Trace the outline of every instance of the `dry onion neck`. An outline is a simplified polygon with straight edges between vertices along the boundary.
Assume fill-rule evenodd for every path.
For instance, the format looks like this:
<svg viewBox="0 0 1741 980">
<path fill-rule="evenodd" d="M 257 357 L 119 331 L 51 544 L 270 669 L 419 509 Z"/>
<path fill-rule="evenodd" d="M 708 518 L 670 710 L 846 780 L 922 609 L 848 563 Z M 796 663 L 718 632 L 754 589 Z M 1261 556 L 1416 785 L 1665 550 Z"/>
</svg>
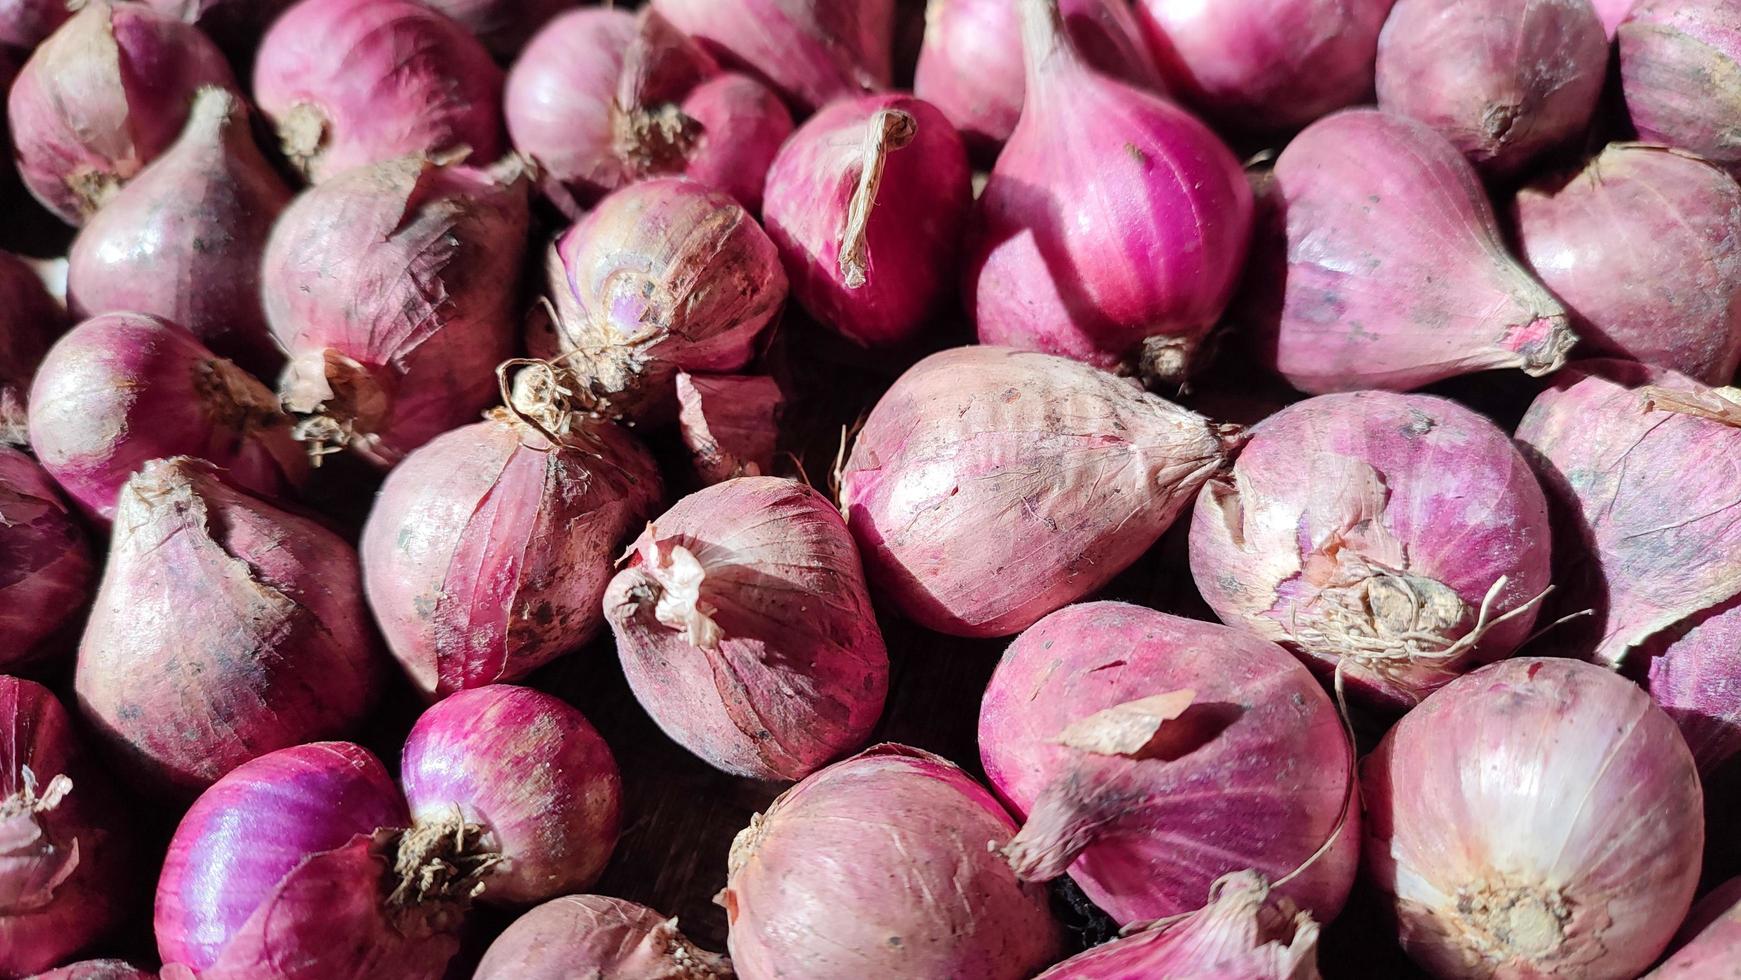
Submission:
<svg viewBox="0 0 1741 980">
<path fill-rule="evenodd" d="M 417 823 L 387 841 L 393 864 L 383 883 L 388 890 L 384 901 L 395 928 L 406 937 L 415 939 L 457 930 L 473 900 L 484 891 L 490 872 L 503 858 L 487 844 L 485 827 L 466 821 L 457 809 L 433 821 Z"/>
</svg>

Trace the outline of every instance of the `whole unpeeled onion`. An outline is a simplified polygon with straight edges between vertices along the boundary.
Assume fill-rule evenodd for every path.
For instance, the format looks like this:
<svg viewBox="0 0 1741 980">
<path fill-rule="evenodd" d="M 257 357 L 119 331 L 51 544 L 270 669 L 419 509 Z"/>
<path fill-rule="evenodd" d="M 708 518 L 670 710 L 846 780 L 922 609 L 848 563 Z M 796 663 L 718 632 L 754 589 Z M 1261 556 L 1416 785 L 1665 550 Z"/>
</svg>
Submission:
<svg viewBox="0 0 1741 980">
<path fill-rule="evenodd" d="M 0 48 L 12 48 L 28 53 L 73 14 L 65 0 L 0 0 Z"/>
<path fill-rule="evenodd" d="M 271 226 L 290 199 L 291 193 L 257 148 L 250 130 L 246 102 L 226 89 L 205 88 L 198 93 L 182 137 L 127 185 L 82 228 L 69 253 L 68 301 L 78 317 L 128 311 L 155 315 L 184 326 L 217 354 L 232 359 L 259 377 L 274 377 L 284 358 L 269 335 L 260 295 L 260 261 Z"/>
<path fill-rule="evenodd" d="M 145 314 L 113 313 L 87 320 L 59 339 L 42 363 L 31 390 L 30 444 L 44 467 L 83 511 L 103 523 L 113 518 L 123 483 L 148 460 L 177 455 L 198 456 L 224 467 L 238 486 L 271 497 L 287 496 L 308 479 L 307 458 L 291 435 L 290 423 L 267 388 L 236 365 L 214 354 L 181 326 Z"/>
<path fill-rule="evenodd" d="M 625 10 L 606 7 L 577 9 L 558 16 L 539 31 L 516 60 L 506 78 L 504 96 L 506 126 L 515 150 L 534 160 L 544 174 L 547 194 L 574 218 L 604 194 L 625 182 L 621 163 L 613 152 L 612 112 L 626 50 L 638 32 L 636 16 Z"/>
<path fill-rule="evenodd" d="M 867 419 L 841 475 L 841 499 L 871 579 L 881 596 L 926 628 L 954 635 L 990 637 L 1020 632 L 1042 616 L 1097 590 L 1140 556 L 1158 539 L 1204 482 L 1223 465 L 1237 437 L 1233 427 L 1221 427 L 1124 381 L 1075 361 L 998 347 L 972 346 L 933 354 L 907 371 L 884 395 Z"/>
<path fill-rule="evenodd" d="M 158 980 L 157 974 L 137 968 L 122 960 L 106 959 L 84 961 L 68 965 L 33 976 L 30 980 Z"/>
<path fill-rule="evenodd" d="M 1588 0 L 1398 0 L 1379 39 L 1375 81 L 1380 108 L 1422 121 L 1444 135 L 1485 174 L 1502 177 L 1516 176 L 1542 155 L 1578 141 L 1590 126 L 1607 74 L 1609 46 L 1602 24 Z"/>
<path fill-rule="evenodd" d="M 1646 975 L 1647 980 L 1715 980 L 1741 962 L 1741 879 L 1731 879 L 1701 899 L 1694 906 L 1677 940 L 1678 949 L 1654 971 Z"/>
<path fill-rule="evenodd" d="M 119 188 L 176 140 L 188 115 L 195 91 L 204 85 L 235 89 L 235 80 L 222 54 L 198 29 L 142 4 L 90 0 L 35 50 L 10 89 L 7 116 L 20 173 L 34 197 L 69 224 L 80 224 L 110 199 Z"/>
<path fill-rule="evenodd" d="M 1437 976 L 1555 977 L 1613 980 L 1636 977 L 1663 951 L 1692 900 L 1705 836 L 1699 775 L 1674 723 L 1637 686 L 1601 667 L 1570 660 L 1521 658 L 1492 665 L 1445 685 L 1402 719 L 1362 764 L 1363 798 L 1367 806 L 1366 869 L 1390 899 L 1408 955 Z"/>
<path fill-rule="evenodd" d="M 578 0 L 422 0 L 428 5 L 444 13 L 481 40 L 490 51 L 500 57 L 510 57 L 519 51 L 526 41 L 544 24 L 565 9 L 575 4 Z"/>
<path fill-rule="evenodd" d="M 74 682 L 83 712 L 125 766 L 124 774 L 142 785 L 172 795 L 192 795 L 244 762 L 279 748 L 343 733 L 362 721 L 382 681 L 382 658 L 361 595 L 355 552 L 340 537 L 312 519 L 292 514 L 237 489 L 219 469 L 206 462 L 178 457 L 150 462 L 122 488 L 104 575 L 80 647 Z"/>
<path fill-rule="evenodd" d="M 496 160 L 504 151 L 501 110 L 503 74 L 480 43 L 451 19 L 414 0 L 300 0 L 273 23 L 257 50 L 252 89 L 258 106 L 275 126 L 287 159 L 311 181 L 320 182 L 345 171 L 413 154 L 438 155 L 464 150 L 480 167 Z"/>
<path fill-rule="evenodd" d="M 34 270 L 23 260 L 8 252 L 0 251 L 0 445 L 24 445 L 27 441 L 27 412 L 28 392 L 39 365 L 64 325 L 65 315 Z"/>
<path fill-rule="evenodd" d="M 888 87 L 891 82 L 895 0 L 730 0 L 656 0 L 650 5 L 683 32 L 700 40 L 728 66 L 747 69 L 769 81 L 789 103 L 803 111 L 814 111 L 835 98 Z"/>
<path fill-rule="evenodd" d="M 720 898 L 730 924 L 729 947 L 735 969 L 746 977 L 804 977 L 808 980 L 855 980 L 866 977 L 969 977 L 1010 980 L 1028 977 L 1055 957 L 1060 939 L 1041 888 L 1021 883 L 989 845 L 1004 844 L 1016 828 L 994 798 L 949 761 L 914 748 L 885 743 L 818 772 L 784 793 L 740 833 L 732 845 L 728 883 Z"/>
<path fill-rule="evenodd" d="M 1736 138 L 1736 119 L 1741 117 L 1741 10 L 1727 0 L 1640 0 L 1617 30 L 1622 87 L 1628 115 L 1641 139 L 1691 151 L 1733 171 L 1741 167 L 1741 138 Z"/>
<path fill-rule="evenodd" d="M 1183 381 L 1197 347 L 1227 305 L 1245 257 L 1251 230 L 1253 195 L 1234 155 L 1207 127 L 1168 99 L 1098 73 L 1083 58 L 1064 31 L 1058 0 L 1019 0 L 1028 82 L 1022 116 L 980 197 L 966 268 L 965 300 L 982 342 L 1060 354 L 1162 383 Z"/>
<path fill-rule="evenodd" d="M 762 376 L 722 375 L 693 375 L 680 371 L 675 381 L 679 407 L 678 422 L 682 441 L 691 454 L 691 462 L 703 483 L 716 483 L 738 477 L 770 474 L 779 437 L 778 421 L 784 409 L 784 396 L 773 378 Z"/>
<path fill-rule="evenodd" d="M 45 472 L 25 453 L 0 444 L 0 553 L 6 560 L 0 567 L 0 672 L 11 672 L 57 652 L 56 646 L 64 640 L 68 648 L 95 581 L 95 570 L 87 535 Z"/>
<path fill-rule="evenodd" d="M 719 769 L 757 779 L 800 779 L 863 743 L 880 717 L 888 684 L 888 658 L 851 536 L 837 509 L 804 483 L 768 477 L 745 477 L 711 486 L 687 497 L 653 522 L 629 549 L 623 570 L 612 580 L 603 602 L 628 682 L 640 703 L 671 738 Z"/>
<path fill-rule="evenodd" d="M 591 975 L 622 980 L 727 980 L 734 976 L 727 959 L 697 947 L 677 930 L 676 921 L 632 901 L 597 895 L 567 895 L 539 905 L 518 918 L 489 947 L 471 980 L 562 980 Z"/>
<path fill-rule="evenodd" d="M 1252 302 L 1241 311 L 1252 330 L 1256 356 L 1297 388 L 1312 393 L 1376 388 L 1406 390 L 1464 373 L 1515 366 L 1536 377 L 1558 369 L 1577 340 L 1563 306 L 1508 253 L 1487 195 L 1474 169 L 1447 140 L 1422 123 L 1372 109 L 1352 109 L 1319 120 L 1294 139 L 1278 158 L 1268 193 L 1269 220 L 1263 221 L 1247 280 Z"/>
<path fill-rule="evenodd" d="M 518 285 L 529 217 L 525 173 L 517 163 L 486 171 L 407 157 L 349 171 L 301 194 L 284 212 L 269 238 L 262 273 L 264 303 L 272 334 L 291 360 L 279 384 L 284 408 L 300 417 L 295 432 L 317 454 L 346 447 L 385 468 L 438 434 L 475 419 L 499 394 L 492 368 L 513 353 Z"/>
</svg>

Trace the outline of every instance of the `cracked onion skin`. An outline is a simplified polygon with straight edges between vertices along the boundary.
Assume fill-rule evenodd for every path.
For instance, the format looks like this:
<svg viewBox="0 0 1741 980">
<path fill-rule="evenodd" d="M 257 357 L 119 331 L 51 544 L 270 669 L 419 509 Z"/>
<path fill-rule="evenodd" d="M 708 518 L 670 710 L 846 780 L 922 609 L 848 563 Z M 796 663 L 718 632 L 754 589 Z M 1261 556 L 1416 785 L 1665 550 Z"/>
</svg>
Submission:
<svg viewBox="0 0 1741 980">
<path fill-rule="evenodd" d="M 6 557 L 0 568 L 0 672 L 17 672 L 56 654 L 63 641 L 69 650 L 97 577 L 88 536 L 50 478 L 27 454 L 0 444 L 0 554 Z"/>
<path fill-rule="evenodd" d="M 1741 10 L 1727 0 L 1640 0 L 1616 31 L 1622 87 L 1627 113 L 1640 139 L 1688 150 L 1736 173 L 1741 171 L 1741 133 L 1736 132 L 1736 119 L 1741 117 Z"/>
<path fill-rule="evenodd" d="M 65 325 L 66 315 L 28 262 L 9 252 L 0 251 L 0 446 L 27 444 L 27 406 L 29 389 L 40 364 Z"/>
<path fill-rule="evenodd" d="M 566 895 L 533 908 L 504 930 L 486 951 L 472 980 L 563 980 L 592 975 L 619 980 L 730 980 L 734 976 L 728 959 L 695 946 L 677 929 L 677 920 L 631 901 L 599 895 Z"/>
</svg>

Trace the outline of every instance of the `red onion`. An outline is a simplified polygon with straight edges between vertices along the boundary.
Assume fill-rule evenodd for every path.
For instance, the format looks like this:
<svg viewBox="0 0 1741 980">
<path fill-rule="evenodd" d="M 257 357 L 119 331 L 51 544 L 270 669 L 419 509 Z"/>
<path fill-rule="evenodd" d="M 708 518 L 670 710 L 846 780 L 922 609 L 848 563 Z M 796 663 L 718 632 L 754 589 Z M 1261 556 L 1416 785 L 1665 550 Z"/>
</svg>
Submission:
<svg viewBox="0 0 1741 980">
<path fill-rule="evenodd" d="M 1003 851 L 1022 879 L 1042 882 L 1068 872 L 1091 900 L 1121 925 L 1189 912 L 1206 904 L 1216 879 L 1232 871 L 1255 870 L 1325 922 L 1336 917 L 1352 884 L 1358 856 L 1358 815 L 1351 802 L 1352 755 L 1335 708 L 1306 668 L 1272 643 L 1217 625 L 1187 620 L 1124 603 L 1098 602 L 1069 607 L 1043 619 L 1011 643 L 987 687 L 979 721 L 979 747 L 990 784 L 1027 822 Z"/>
<path fill-rule="evenodd" d="M 26 52 L 34 48 L 72 15 L 66 0 L 0 0 L 0 48 L 10 47 Z"/>
<path fill-rule="evenodd" d="M 502 57 L 513 56 L 541 26 L 566 9 L 576 4 L 577 0 L 422 0 L 428 5 L 444 13 L 479 38 L 492 53 Z"/>
<path fill-rule="evenodd" d="M 1609 48 L 1602 24 L 1588 0 L 1398 0 L 1379 39 L 1376 80 L 1379 105 L 1385 110 L 1418 119 L 1444 135 L 1485 174 L 1501 177 L 1517 176 L 1539 157 L 1578 140 L 1589 127 L 1606 78 Z"/>
<path fill-rule="evenodd" d="M 1190 538 L 1192 574 L 1202 595 L 1223 621 L 1300 653 L 1309 664 L 1375 701 L 1403 708 L 1474 666 L 1502 658 L 1527 638 L 1550 578 L 1548 509 L 1540 486 L 1508 436 L 1486 419 L 1444 398 L 1376 392 L 1320 396 L 1291 406 L 1259 423 L 1227 478 L 1212 480 L 1199 495 Z"/>
<path fill-rule="evenodd" d="M 404 745 L 401 775 L 415 830 L 431 846 L 472 826 L 484 828 L 473 849 L 490 862 L 482 877 L 481 900 L 524 905 L 583 889 L 598 879 L 618 839 L 622 784 L 610 750 L 581 713 L 558 699 L 527 688 L 493 685 L 455 694 L 423 712 Z"/>
<path fill-rule="evenodd" d="M 508 73 L 505 86 L 505 120 L 514 148 L 535 161 L 545 178 L 546 192 L 574 218 L 602 195 L 626 182 L 621 161 L 614 154 L 612 116 L 625 51 L 638 32 L 636 17 L 627 11 L 608 7 L 573 10 L 554 19 L 534 36 Z"/>
<path fill-rule="evenodd" d="M 266 387 L 232 363 L 216 356 L 181 326 L 144 314 L 114 313 L 87 320 L 58 340 L 40 367 L 31 390 L 30 442 L 44 468 L 87 515 L 104 524 L 113 518 L 123 483 L 148 460 L 183 454 L 201 457 L 226 468 L 239 486 L 270 497 L 286 496 L 307 481 L 307 459 L 292 438 L 289 422 Z"/>
<path fill-rule="evenodd" d="M 261 38 L 272 22 L 296 0 L 142 0 L 148 5 L 188 23 L 197 25 L 239 64 L 250 63 Z"/>
<path fill-rule="evenodd" d="M 1368 811 L 1367 869 L 1390 898 L 1407 953 L 1436 976 L 1627 978 L 1638 976 L 1662 952 L 1692 900 L 1704 837 L 1699 775 L 1672 721 L 1637 687 L 1606 669 L 1570 660 L 1520 658 L 1485 667 L 1438 690 L 1399 722 L 1362 766 L 1363 797 Z"/>
<path fill-rule="evenodd" d="M 1576 174 L 1537 182 L 1519 193 L 1513 206 L 1513 220 L 1526 262 L 1569 308 L 1581 335 L 1592 349 L 1677 370 L 1711 384 L 1727 384 L 1741 364 L 1741 187 L 1722 170 L 1690 154 L 1652 146 L 1612 144 Z M 1653 242 L 1648 249 L 1627 244 Z"/>
<path fill-rule="evenodd" d="M 802 977 L 817 980 L 875 977 L 966 977 L 1011 980 L 1028 977 L 1055 957 L 1060 940 L 1041 889 L 1021 883 L 989 846 L 1006 842 L 1016 828 L 992 795 L 945 759 L 904 745 L 883 744 L 812 775 L 777 798 L 732 844 L 728 883 L 720 898 L 730 923 L 729 947 L 734 966 L 744 977 Z"/>
<path fill-rule="evenodd" d="M 30 457 L 10 447 L 0 446 L 0 555 L 5 557 L 0 566 L 0 671 L 10 672 L 59 652 L 58 647 L 77 629 L 96 575 L 87 536 L 48 477 Z"/>
<path fill-rule="evenodd" d="M 1508 254 L 1487 196 L 1472 166 L 1444 138 L 1423 124 L 1373 109 L 1344 110 L 1312 125 L 1291 142 L 1277 160 L 1270 195 L 1275 221 L 1264 235 L 1247 280 L 1256 302 L 1250 310 L 1257 356 L 1297 388 L 1313 393 L 1374 388 L 1406 390 L 1464 373 L 1515 366 L 1536 377 L 1558 369 L 1577 340 L 1561 304 Z"/>
<path fill-rule="evenodd" d="M 676 380 L 681 438 L 691 454 L 694 466 L 703 483 L 717 483 L 737 477 L 771 474 L 779 434 L 778 419 L 784 409 L 784 397 L 774 379 L 762 376 L 696 375 L 678 373 Z"/>
<path fill-rule="evenodd" d="M 864 347 L 909 342 L 930 323 L 954 287 L 963 231 L 972 199 L 971 176 L 965 146 L 949 121 L 930 104 L 900 93 L 842 99 L 820 110 L 784 144 L 769 171 L 764 196 L 764 220 L 786 266 L 796 297 L 817 320 Z"/>
<path fill-rule="evenodd" d="M 778 95 L 762 83 L 744 74 L 724 73 L 696 86 L 681 103 L 681 113 L 694 120 L 700 133 L 683 173 L 693 179 L 731 194 L 752 213 L 761 214 L 764 202 L 765 178 L 783 144 L 795 128 L 790 115 Z"/>
<path fill-rule="evenodd" d="M 1735 120 L 1741 116 L 1741 11 L 1729 0 L 1640 0 L 1617 30 L 1621 78 L 1627 111 L 1640 139 L 1689 150 L 1733 171 L 1741 168 L 1741 141 L 1735 135 Z"/>
<path fill-rule="evenodd" d="M 533 355 L 553 359 L 585 399 L 616 415 L 639 419 L 668 417 L 676 409 L 675 375 L 680 371 L 730 372 L 744 367 L 754 356 L 758 338 L 787 298 L 787 280 L 773 242 L 749 214 L 728 195 L 678 177 L 633 184 L 611 195 L 559 239 L 546 264 L 553 307 L 552 334 L 533 333 L 527 340 Z"/>
<path fill-rule="evenodd" d="M 1370 101 L 1373 92 L 1374 62 L 1379 34 L 1395 0 L 1138 0 L 1135 10 L 1170 89 L 1218 125 L 1248 132 L 1288 130 L 1303 126 L 1332 111 Z"/>
<path fill-rule="evenodd" d="M 434 436 L 472 420 L 498 396 L 490 368 L 513 353 L 519 273 L 529 218 L 523 170 L 515 164 L 489 171 L 438 165 L 421 158 L 409 157 L 355 170 L 305 192 L 286 209 L 268 241 L 262 275 L 265 307 L 273 335 L 291 358 L 279 388 L 286 409 L 302 417 L 296 431 L 316 455 L 345 446 L 386 467 Z"/>
<path fill-rule="evenodd" d="M 727 959 L 698 948 L 679 932 L 675 922 L 642 905 L 616 898 L 592 895 L 569 895 L 549 901 L 527 912 L 506 929 L 489 947 L 471 980 L 570 980 L 577 976 L 609 977 L 613 980 L 729 980 L 734 976 Z"/>
<path fill-rule="evenodd" d="M 1220 427 L 1128 383 L 1074 361 L 980 345 L 946 351 L 920 361 L 890 387 L 870 414 L 841 475 L 841 501 L 879 595 L 924 627 L 953 635 L 991 637 L 1020 632 L 1042 616 L 1099 589 L 1150 548 L 1208 478 L 1222 465 L 1237 437 L 1232 427 Z"/>
<path fill-rule="evenodd" d="M 1641 0 L 1591 0 L 1593 6 L 1604 26 L 1607 37 L 1611 40 L 1615 37 L 1617 29 Z"/>
<path fill-rule="evenodd" d="M 1719 980 L 1741 963 L 1741 877 L 1724 883 L 1696 903 L 1681 930 L 1684 942 L 1677 936 L 1678 949 L 1654 971 L 1646 975 L 1646 980 Z"/>
<path fill-rule="evenodd" d="M 784 478 L 750 477 L 723 482 L 686 497 L 650 525 L 629 550 L 624 569 L 612 580 L 603 602 L 631 690 L 668 736 L 720 770 L 759 779 L 800 779 L 864 742 L 880 716 L 888 684 L 888 658 L 852 540 L 838 511 L 810 487 Z"/>
<path fill-rule="evenodd" d="M 36 49 L 10 89 L 7 114 L 21 175 L 34 197 L 69 224 L 80 224 L 110 199 L 119 188 L 176 140 L 188 115 L 194 92 L 202 86 L 236 87 L 234 78 L 220 51 L 198 30 L 141 4 L 91 0 Z"/>
<path fill-rule="evenodd" d="M 414 154 L 438 155 L 466 149 L 472 159 L 486 165 L 503 154 L 501 103 L 503 75 L 482 45 L 454 21 L 413 0 L 300 0 L 273 23 L 258 48 L 252 88 L 259 107 L 275 125 L 288 160 L 311 181 L 319 182 L 351 169 Z"/>
<path fill-rule="evenodd" d="M 8 252 L 0 251 L 0 445 L 25 445 L 27 441 L 27 397 L 31 382 L 42 360 L 63 326 L 65 315 L 28 263 Z"/>
<path fill-rule="evenodd" d="M 394 654 L 424 696 L 441 697 L 463 689 L 516 679 L 591 640 L 603 624 L 599 603 L 624 542 L 656 511 L 661 495 L 659 475 L 651 456 L 630 436 L 610 423 L 583 422 L 566 432 L 499 408 L 486 420 L 445 433 L 408 456 L 387 478 L 363 531 L 361 550 L 367 599 Z"/>
<path fill-rule="evenodd" d="M 1712 775 L 1729 764 L 1741 751 L 1741 601 L 1734 597 L 1723 602 L 1715 613 L 1701 612 L 1637 648 L 1651 697 L 1674 719 L 1694 756 L 1702 775 Z"/>
<path fill-rule="evenodd" d="M 263 377 L 273 377 L 284 361 L 269 334 L 260 297 L 260 261 L 271 226 L 290 199 L 290 192 L 253 143 L 245 101 L 225 89 L 201 89 L 181 139 L 147 167 L 84 226 L 69 252 L 68 301 L 78 317 L 126 311 L 152 314 L 185 326 L 211 349 Z"/>
<path fill-rule="evenodd" d="M 31 980 L 158 980 L 157 974 L 137 968 L 122 960 L 105 959 L 79 962 L 35 975 Z"/>
<path fill-rule="evenodd" d="M 1058 0 L 1020 0 L 1027 69 L 1027 98 L 1020 121 L 982 193 L 969 255 L 964 295 L 982 342 L 1061 354 L 1163 383 L 1183 380 L 1199 343 L 1224 311 L 1245 257 L 1252 221 L 1251 191 L 1237 160 L 1210 130 L 1171 101 L 1093 71 L 1063 33 Z"/>
<path fill-rule="evenodd" d="M 117 832 L 125 822 L 109 794 L 109 787 L 77 742 L 69 716 L 46 688 L 25 680 L 0 675 L 0 976 L 26 976 L 64 961 L 120 924 L 128 909 L 131 858 L 126 838 Z"/>
<path fill-rule="evenodd" d="M 80 648 L 75 679 L 81 707 L 137 782 L 172 795 L 196 793 L 237 766 L 276 749 L 344 732 L 362 721 L 381 682 L 381 659 L 361 596 L 355 553 L 346 542 L 314 520 L 289 513 L 233 487 L 212 464 L 183 457 L 148 462 L 122 489 L 107 564 Z"/>
<path fill-rule="evenodd" d="M 767 79 L 788 102 L 803 110 L 812 111 L 837 97 L 889 87 L 891 79 L 895 0 L 729 0 L 656 0 L 650 5 L 683 32 L 702 41 L 726 64 L 747 69 Z"/>
</svg>

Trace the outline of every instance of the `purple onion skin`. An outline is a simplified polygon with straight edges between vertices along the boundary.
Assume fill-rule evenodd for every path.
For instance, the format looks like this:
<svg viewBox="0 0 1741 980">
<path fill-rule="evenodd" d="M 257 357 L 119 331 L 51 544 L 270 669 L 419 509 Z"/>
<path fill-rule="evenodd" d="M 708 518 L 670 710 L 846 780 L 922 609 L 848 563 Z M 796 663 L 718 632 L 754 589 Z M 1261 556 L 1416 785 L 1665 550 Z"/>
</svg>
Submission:
<svg viewBox="0 0 1741 980">
<path fill-rule="evenodd" d="M 87 535 L 51 480 L 30 457 L 12 448 L 0 446 L 0 671 L 14 672 L 57 652 L 58 641 L 69 641 L 90 597 L 96 574 Z"/>
<path fill-rule="evenodd" d="M 27 53 L 33 49 L 71 16 L 72 12 L 64 0 L 0 0 L 0 48 L 12 48 Z"/>
<path fill-rule="evenodd" d="M 0 250 L 0 446 L 27 444 L 27 405 L 30 386 L 38 367 L 64 326 L 66 317 L 58 302 L 49 294 L 36 272 L 23 259 Z"/>
<path fill-rule="evenodd" d="M 1726 769 L 1741 750 L 1741 602 L 1731 598 L 1713 614 L 1697 616 L 1638 647 L 1636 655 L 1646 661 L 1646 685 L 1653 699 L 1676 721 L 1703 775 L 1708 777 Z"/>
<path fill-rule="evenodd" d="M 1645 980 L 1719 980 L 1731 974 L 1736 964 L 1741 962 L 1741 877 L 1721 884 L 1695 903 L 1675 942 L 1676 950 L 1658 968 L 1645 976 Z"/>
<path fill-rule="evenodd" d="M 489 947 L 471 980 L 570 980 L 577 976 L 597 976 L 620 980 L 730 980 L 734 975 L 727 959 L 694 946 L 676 929 L 676 922 L 647 907 L 621 899 L 594 895 L 567 895 L 537 906 L 512 923 Z"/>
<path fill-rule="evenodd" d="M 105 959 L 79 962 L 35 975 L 30 980 L 158 980 L 157 974 L 137 968 L 122 960 Z"/>
<path fill-rule="evenodd" d="M 515 149 L 534 160 L 543 172 L 546 194 L 577 220 L 586 208 L 626 181 L 621 161 L 608 151 L 612 144 L 611 105 L 616 95 L 625 52 L 638 31 L 634 14 L 617 8 L 583 8 L 560 15 L 539 31 L 517 59 L 507 77 L 504 96 L 506 125 Z"/>
<path fill-rule="evenodd" d="M 795 128 L 790 114 L 775 92 L 752 77 L 728 72 L 704 82 L 691 91 L 680 105 L 683 112 L 702 127 L 700 142 L 683 171 L 687 177 L 730 194 L 754 215 L 762 214 L 766 177 L 780 150 Z"/>
<path fill-rule="evenodd" d="M 779 437 L 779 420 L 785 409 L 785 398 L 774 378 L 763 376 L 733 375 L 696 375 L 680 372 L 675 380 L 679 404 L 678 424 L 682 441 L 690 454 L 691 465 L 703 484 L 713 484 L 739 477 L 772 474 Z"/>
<path fill-rule="evenodd" d="M 247 104 L 227 90 L 208 88 L 198 93 L 181 139 L 145 168 L 84 226 L 69 252 L 68 299 L 75 316 L 82 318 L 113 312 L 147 313 L 182 325 L 219 355 L 229 358 L 260 378 L 275 377 L 285 358 L 270 337 L 260 295 L 260 261 L 272 225 L 292 194 L 257 148 L 249 128 Z"/>
<path fill-rule="evenodd" d="M 1589 0 L 1398 0 L 1379 39 L 1376 81 L 1380 108 L 1422 121 L 1445 136 L 1486 175 L 1505 180 L 1523 173 L 1542 156 L 1578 141 L 1589 127 L 1606 79 L 1609 51 L 1608 38 Z"/>
<path fill-rule="evenodd" d="M 567 9 L 576 5 L 580 0 L 423 0 L 430 6 L 442 12 L 476 36 L 490 52 L 499 58 L 511 58 L 546 23 Z"/>
<path fill-rule="evenodd" d="M 1741 117 L 1741 9 L 1727 0 L 1641 0 L 1617 30 L 1622 88 L 1628 113 L 1640 139 L 1688 150 L 1734 172 L 1741 169 L 1741 138 L 1736 135 L 1735 120 Z"/>
</svg>

